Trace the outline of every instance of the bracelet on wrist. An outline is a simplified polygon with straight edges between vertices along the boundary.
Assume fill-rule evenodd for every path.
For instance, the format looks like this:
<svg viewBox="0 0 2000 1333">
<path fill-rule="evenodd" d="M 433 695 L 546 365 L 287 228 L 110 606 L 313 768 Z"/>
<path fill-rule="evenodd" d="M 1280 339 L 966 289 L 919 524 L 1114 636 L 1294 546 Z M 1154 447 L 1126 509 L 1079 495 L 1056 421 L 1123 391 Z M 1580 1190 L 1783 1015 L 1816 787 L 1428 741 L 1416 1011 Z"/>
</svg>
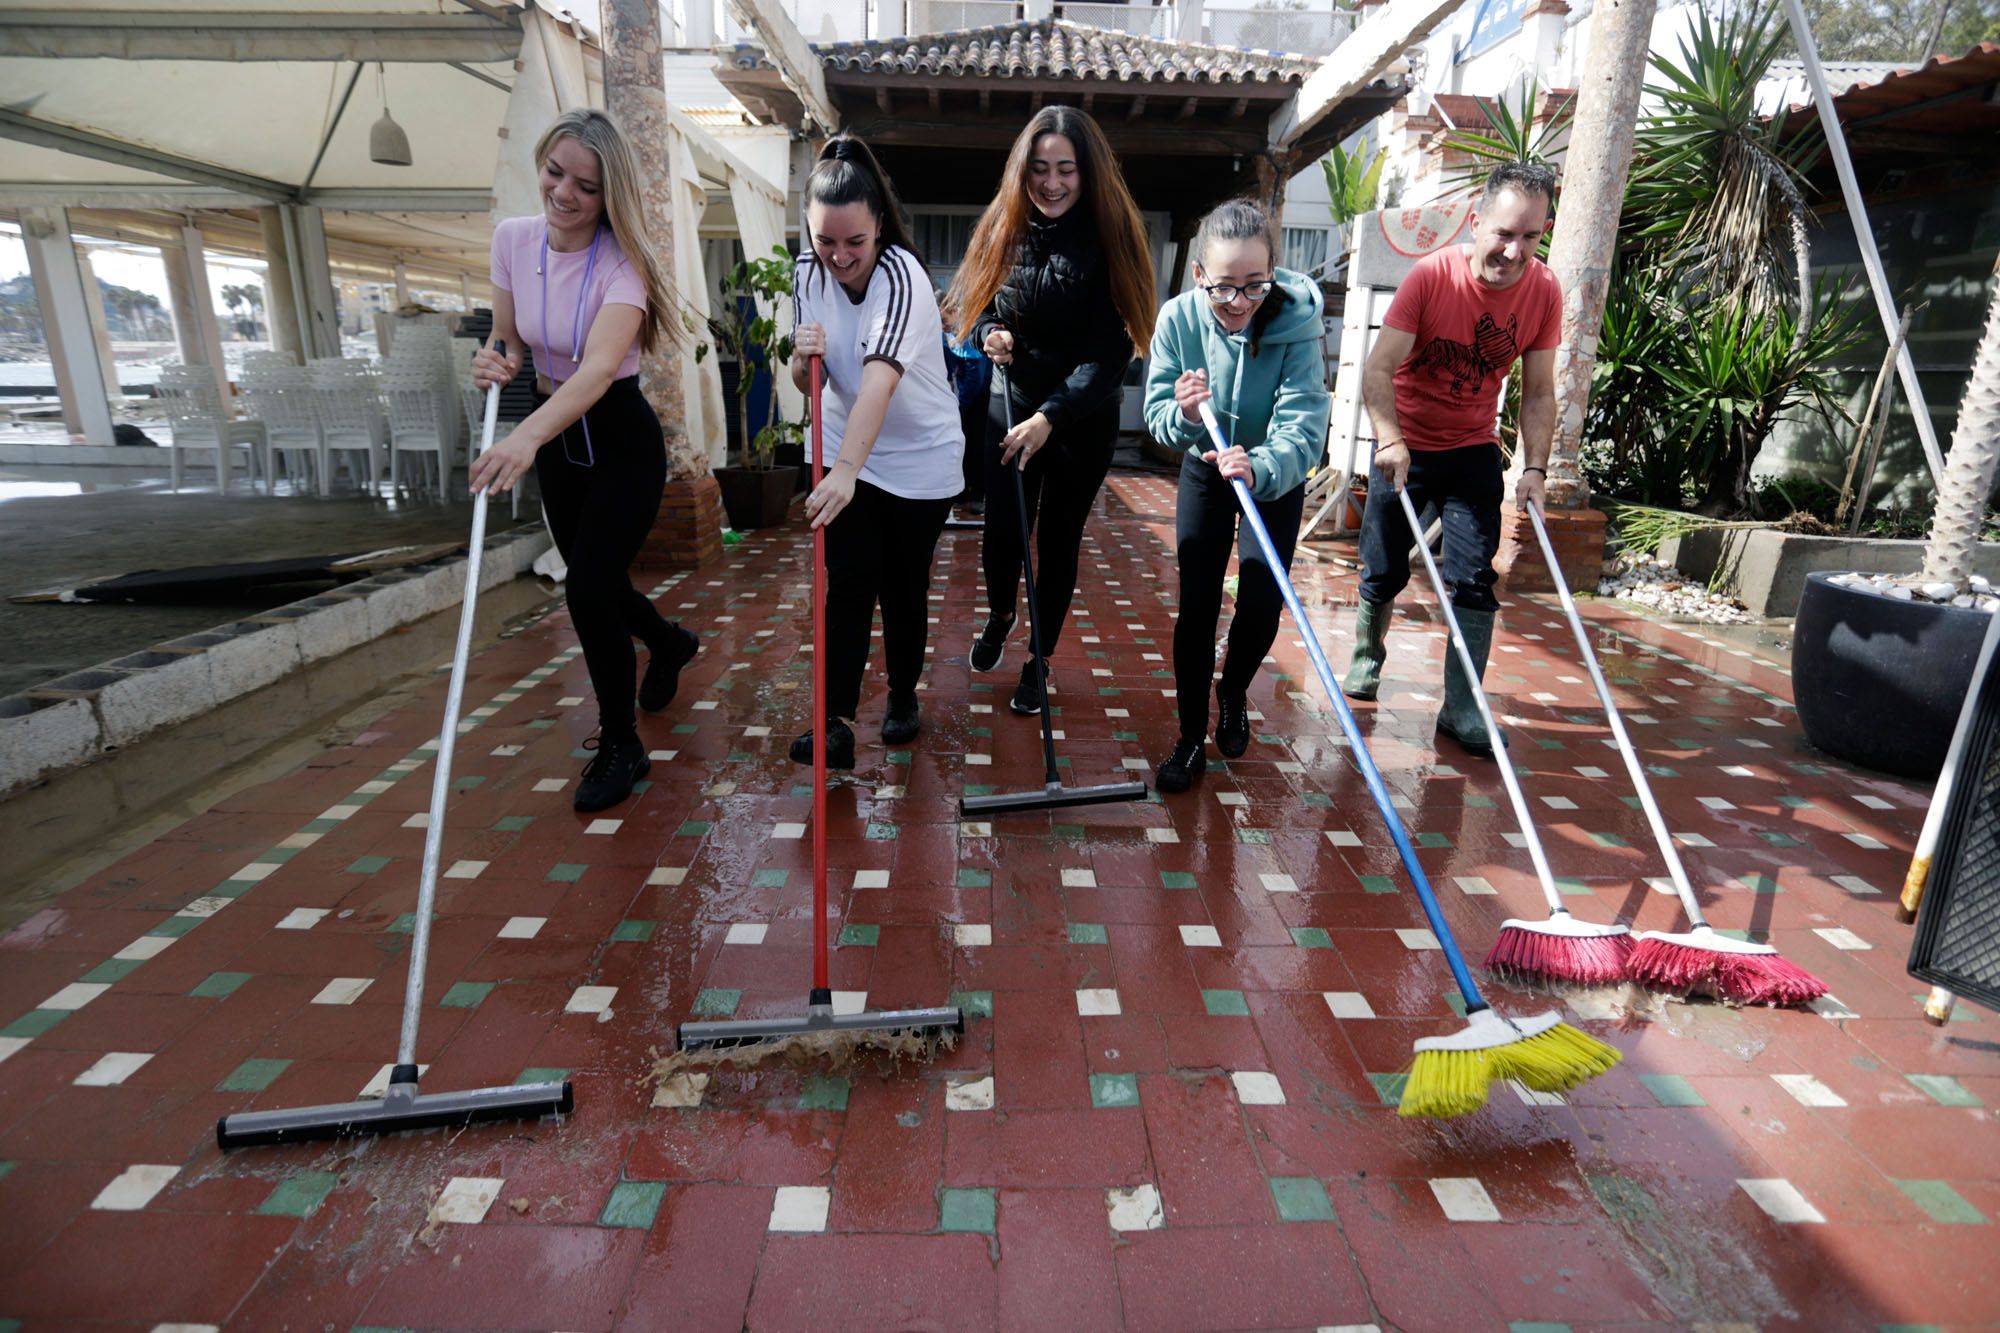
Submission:
<svg viewBox="0 0 2000 1333">
<path fill-rule="evenodd" d="M 1547 474 L 1548 476 L 1546 467 L 1532 466 L 1525 466 L 1522 470 L 1524 474 L 1528 472 L 1534 472 L 1542 474 L 1546 480 Z"/>
</svg>

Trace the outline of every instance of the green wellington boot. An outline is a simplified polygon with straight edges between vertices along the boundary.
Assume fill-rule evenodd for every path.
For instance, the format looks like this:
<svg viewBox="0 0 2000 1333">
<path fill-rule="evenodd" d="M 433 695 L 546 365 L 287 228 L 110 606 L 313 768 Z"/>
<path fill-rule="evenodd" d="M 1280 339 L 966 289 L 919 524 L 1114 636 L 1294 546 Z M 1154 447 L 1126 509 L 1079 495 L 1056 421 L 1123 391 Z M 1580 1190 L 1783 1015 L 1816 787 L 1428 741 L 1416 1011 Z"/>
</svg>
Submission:
<svg viewBox="0 0 2000 1333">
<path fill-rule="evenodd" d="M 1496 742 L 1504 744 L 1504 738 L 1490 735 L 1480 714 L 1471 682 L 1466 678 L 1456 650 L 1448 647 L 1447 654 L 1445 701 L 1437 723 L 1437 732 L 1450 737 L 1472 755 L 1492 759 Z M 1495 612 L 1453 608 L 1465 642 L 1482 680 L 1491 645 Z"/>
<path fill-rule="evenodd" d="M 1386 637 L 1394 601 L 1377 604 L 1364 600 L 1359 601 L 1356 624 L 1355 647 L 1348 672 L 1342 684 L 1343 692 L 1352 700 L 1372 701 L 1377 698 L 1382 670 L 1386 659 Z"/>
</svg>

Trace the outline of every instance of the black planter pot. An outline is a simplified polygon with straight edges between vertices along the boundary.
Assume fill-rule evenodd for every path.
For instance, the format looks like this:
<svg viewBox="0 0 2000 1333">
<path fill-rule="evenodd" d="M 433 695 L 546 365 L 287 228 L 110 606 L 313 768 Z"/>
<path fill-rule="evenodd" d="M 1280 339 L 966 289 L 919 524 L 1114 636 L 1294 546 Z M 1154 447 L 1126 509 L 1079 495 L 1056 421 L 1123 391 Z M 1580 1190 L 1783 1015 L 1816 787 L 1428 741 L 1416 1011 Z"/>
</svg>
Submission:
<svg viewBox="0 0 2000 1333">
<path fill-rule="evenodd" d="M 795 491 L 798 469 L 794 467 L 774 467 L 766 469 L 726 467 L 714 470 L 731 528 L 741 531 L 784 523 Z"/>
<path fill-rule="evenodd" d="M 1798 713 L 1807 741 L 1820 750 L 1871 769 L 1928 782 L 1940 772 L 1990 617 L 1982 610 L 1891 598 L 1873 590 L 1833 584 L 1834 573 L 1809 573 L 1794 625 L 1793 682 Z"/>
</svg>

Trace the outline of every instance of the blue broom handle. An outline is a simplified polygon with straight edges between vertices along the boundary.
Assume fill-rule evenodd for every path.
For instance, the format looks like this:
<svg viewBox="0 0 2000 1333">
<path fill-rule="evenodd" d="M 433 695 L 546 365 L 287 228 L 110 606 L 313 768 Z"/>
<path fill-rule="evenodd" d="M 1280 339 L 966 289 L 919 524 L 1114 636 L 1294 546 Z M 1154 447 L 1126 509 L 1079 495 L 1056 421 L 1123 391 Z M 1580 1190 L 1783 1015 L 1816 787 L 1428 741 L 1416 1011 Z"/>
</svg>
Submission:
<svg viewBox="0 0 2000 1333">
<path fill-rule="evenodd" d="M 1439 942 L 1469 1012 L 1487 1008 L 1469 972 L 1376 765 L 1294 589 L 1285 566 L 1278 555 L 1247 485 L 1239 478 L 1230 478 L 1244 519 L 1253 532 L 1340 721 L 1368 789 L 1386 823 L 1398 853 L 1416 888 L 1422 908 Z M 1198 410 L 1218 453 L 1229 448 L 1209 402 L 1203 401 Z"/>
</svg>

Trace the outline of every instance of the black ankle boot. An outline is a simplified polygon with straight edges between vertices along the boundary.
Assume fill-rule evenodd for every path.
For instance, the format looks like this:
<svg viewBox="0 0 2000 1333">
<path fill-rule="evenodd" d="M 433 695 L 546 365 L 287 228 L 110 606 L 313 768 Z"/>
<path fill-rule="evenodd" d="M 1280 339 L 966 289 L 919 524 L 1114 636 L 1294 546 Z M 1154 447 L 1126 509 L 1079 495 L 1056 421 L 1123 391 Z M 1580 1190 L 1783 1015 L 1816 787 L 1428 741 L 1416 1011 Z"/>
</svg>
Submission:
<svg viewBox="0 0 2000 1333">
<path fill-rule="evenodd" d="M 1182 737 L 1177 743 L 1167 760 L 1161 764 L 1156 774 L 1155 783 L 1157 790 L 1167 793 L 1187 792 L 1195 778 L 1205 771 L 1206 759 L 1202 740 Z"/>
<path fill-rule="evenodd" d="M 573 808 L 579 812 L 596 812 L 620 803 L 630 795 L 634 785 L 646 776 L 650 769 L 650 759 L 644 744 L 634 735 L 600 741 L 595 757 L 586 765 L 573 799 Z"/>
<path fill-rule="evenodd" d="M 842 720 L 836 718 L 828 721 L 825 729 L 827 737 L 826 766 L 831 769 L 853 769 L 855 765 L 855 740 L 851 728 Z M 812 765 L 814 756 L 815 733 L 809 730 L 796 737 L 789 749 L 790 758 L 795 762 L 804 765 Z"/>
<path fill-rule="evenodd" d="M 915 691 L 901 692 L 891 690 L 880 735 L 884 744 L 895 745 L 904 744 L 914 739 L 920 732 L 920 707 Z"/>
<path fill-rule="evenodd" d="M 671 635 L 659 645 L 651 649 L 647 668 L 638 691 L 638 706 L 649 712 L 658 712 L 669 706 L 676 695 L 681 670 L 699 652 L 700 640 L 695 634 L 676 624 L 671 626 Z"/>
<path fill-rule="evenodd" d="M 1242 696 L 1231 698 L 1218 691 L 1218 721 L 1213 736 L 1221 754 L 1228 759 L 1240 758 L 1246 751 L 1250 736 L 1246 697 Z"/>
</svg>

